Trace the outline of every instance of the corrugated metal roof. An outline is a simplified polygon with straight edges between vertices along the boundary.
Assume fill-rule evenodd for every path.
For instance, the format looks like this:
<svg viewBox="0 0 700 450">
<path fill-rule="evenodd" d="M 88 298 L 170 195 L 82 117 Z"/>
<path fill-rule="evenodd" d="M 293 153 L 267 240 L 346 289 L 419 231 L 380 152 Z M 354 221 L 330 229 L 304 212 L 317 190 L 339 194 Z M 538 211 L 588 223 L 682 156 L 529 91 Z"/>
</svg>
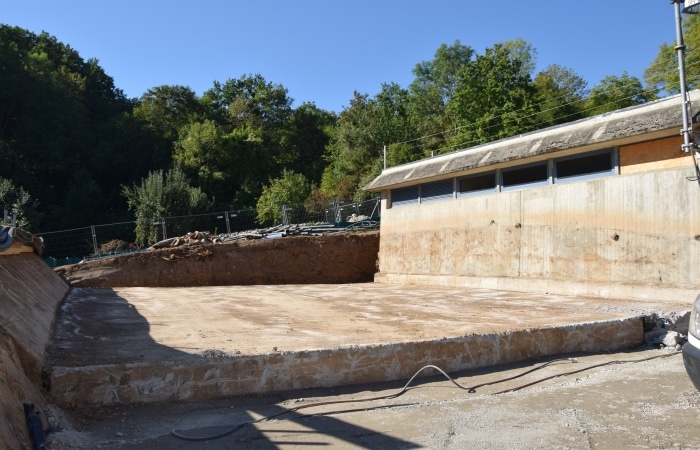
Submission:
<svg viewBox="0 0 700 450">
<path fill-rule="evenodd" d="M 414 184 L 422 181 L 469 170 L 571 149 L 612 146 L 641 141 L 640 136 L 650 139 L 679 135 L 682 127 L 682 112 L 680 96 L 673 96 L 652 102 L 513 137 L 488 143 L 422 160 L 392 167 L 385 170 L 363 189 L 369 191 L 378 191 L 397 186 Z M 700 102 L 700 89 L 689 92 L 691 102 Z"/>
</svg>

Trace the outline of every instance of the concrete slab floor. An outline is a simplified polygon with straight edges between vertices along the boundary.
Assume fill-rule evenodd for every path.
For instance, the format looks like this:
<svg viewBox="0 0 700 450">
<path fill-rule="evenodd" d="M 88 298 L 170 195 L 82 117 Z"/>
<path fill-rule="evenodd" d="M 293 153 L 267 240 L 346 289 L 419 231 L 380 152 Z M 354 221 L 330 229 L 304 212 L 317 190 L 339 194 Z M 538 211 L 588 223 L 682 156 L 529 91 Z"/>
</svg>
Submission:
<svg viewBox="0 0 700 450">
<path fill-rule="evenodd" d="M 159 288 L 72 289 L 58 313 L 47 360 L 53 368 L 50 394 L 58 405 L 76 407 L 99 404 L 153 402 L 221 398 L 227 396 L 393 380 L 407 377 L 422 365 L 435 364 L 449 371 L 496 365 L 567 352 L 613 350 L 637 345 L 642 341 L 641 317 L 655 311 L 687 311 L 691 305 L 631 302 L 486 290 L 367 283 L 339 285 L 302 285 Z"/>
<path fill-rule="evenodd" d="M 49 358 L 54 365 L 86 366 L 98 364 L 136 362 L 146 360 L 174 360 L 195 358 L 210 350 L 233 354 L 249 355 L 416 341 L 475 334 L 498 333 L 637 317 L 653 311 L 681 311 L 690 309 L 690 305 L 663 303 L 647 303 L 487 290 L 363 283 L 338 285 L 294 285 L 161 288 L 72 289 L 58 313 Z"/>
</svg>

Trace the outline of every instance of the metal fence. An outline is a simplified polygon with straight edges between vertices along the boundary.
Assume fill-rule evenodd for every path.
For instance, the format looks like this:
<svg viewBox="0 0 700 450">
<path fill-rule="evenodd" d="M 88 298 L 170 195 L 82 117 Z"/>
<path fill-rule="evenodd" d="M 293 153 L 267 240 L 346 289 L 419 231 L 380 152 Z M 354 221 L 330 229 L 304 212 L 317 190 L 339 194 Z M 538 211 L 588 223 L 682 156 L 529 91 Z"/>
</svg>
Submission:
<svg viewBox="0 0 700 450">
<path fill-rule="evenodd" d="M 336 223 L 353 222 L 363 217 L 377 219 L 380 215 L 380 198 L 374 198 L 364 202 L 354 203 L 342 203 L 336 199 L 329 202 L 310 202 L 294 205 L 286 205 L 282 206 L 282 223 L 286 225 L 295 224 L 324 223 Z"/>
<path fill-rule="evenodd" d="M 136 222 L 111 223 L 67 230 L 34 234 L 42 238 L 44 245 L 42 257 L 52 267 L 79 262 L 88 258 L 95 258 L 143 250 L 136 245 Z M 253 230 L 263 226 L 257 220 L 257 212 L 252 210 L 229 211 L 189 216 L 163 217 L 154 219 L 153 225 L 157 231 L 157 241 L 173 237 L 182 236 L 191 231 L 205 231 L 216 235 L 229 234 Z M 341 223 L 356 220 L 363 217 L 379 220 L 380 210 L 380 198 L 358 203 L 342 203 L 336 200 L 329 203 L 289 205 L 282 206 L 282 223 L 287 224 L 324 223 Z"/>
</svg>

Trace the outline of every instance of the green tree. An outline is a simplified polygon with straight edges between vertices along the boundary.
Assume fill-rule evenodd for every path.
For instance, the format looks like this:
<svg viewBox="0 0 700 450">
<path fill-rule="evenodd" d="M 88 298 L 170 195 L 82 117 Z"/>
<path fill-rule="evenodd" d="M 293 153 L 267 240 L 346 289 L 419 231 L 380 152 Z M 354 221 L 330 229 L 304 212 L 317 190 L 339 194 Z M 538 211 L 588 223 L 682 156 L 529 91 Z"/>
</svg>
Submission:
<svg viewBox="0 0 700 450">
<path fill-rule="evenodd" d="M 459 118 L 448 111 L 448 107 L 455 95 L 459 83 L 460 71 L 470 63 L 476 54 L 475 50 L 456 41 L 452 46 L 442 44 L 437 50 L 433 60 L 421 62 L 413 69 L 414 79 L 409 88 L 411 100 L 411 118 L 416 130 L 417 136 L 421 136 L 420 144 L 424 155 L 429 155 L 431 151 L 437 151 L 444 146 L 446 138 L 446 131 L 456 128 Z"/>
<path fill-rule="evenodd" d="M 512 40 L 504 42 L 503 45 L 505 49 L 510 55 L 510 59 L 519 61 L 521 71 L 520 75 L 524 77 L 531 77 L 534 73 L 537 63 L 537 52 L 530 43 L 521 38 L 517 38 Z"/>
<path fill-rule="evenodd" d="M 35 195 L 43 209 L 42 221 L 58 229 L 84 225 L 84 203 L 75 201 L 80 190 L 89 185 L 104 202 L 95 202 L 91 205 L 96 214 L 124 210 L 123 199 L 119 198 L 119 184 L 130 180 L 138 163 L 131 152 L 144 150 L 142 146 L 132 144 L 144 141 L 142 133 L 132 126 L 126 134 L 124 127 L 135 103 L 125 97 L 99 65 L 96 59 L 83 60 L 77 52 L 47 33 L 35 34 L 21 28 L 0 25 L 0 139 L 0 176 L 11 179 Z M 124 140 L 127 134 L 135 138 L 130 141 Z M 32 223 L 40 230 L 42 223 Z"/>
<path fill-rule="evenodd" d="M 260 223 L 277 223 L 282 217 L 282 205 L 296 205 L 305 201 L 310 195 L 313 189 L 313 185 L 309 183 L 305 176 L 285 169 L 282 173 L 281 177 L 274 179 L 270 179 L 269 184 L 263 187 L 262 193 L 257 202 L 257 218 Z"/>
<path fill-rule="evenodd" d="M 183 127 L 180 138 L 176 144 L 173 156 L 174 161 L 185 170 L 196 177 L 199 186 L 209 191 L 214 188 L 216 183 L 227 182 L 227 173 L 224 169 L 230 164 L 229 154 L 226 150 L 224 130 L 211 120 L 206 120 L 202 122 L 194 122 Z"/>
<path fill-rule="evenodd" d="M 265 138 L 274 141 L 276 133 L 282 125 L 286 124 L 292 113 L 291 105 L 293 100 L 287 94 L 287 90 L 282 85 L 268 82 L 259 74 L 242 76 L 238 79 L 230 79 L 223 83 L 215 82 L 214 87 L 205 92 L 202 99 L 203 103 L 217 123 L 228 123 L 235 127 L 241 125 L 265 131 Z"/>
<path fill-rule="evenodd" d="M 335 197 L 347 200 L 361 201 L 370 195 L 361 190 L 363 183 L 370 180 L 380 173 L 382 166 L 384 145 L 407 140 L 416 135 L 410 120 L 410 99 L 408 91 L 393 83 L 382 85 L 382 89 L 374 98 L 355 92 L 349 108 L 342 111 L 332 131 L 326 157 L 329 163 L 324 172 L 321 182 L 321 193 L 328 197 Z"/>
<path fill-rule="evenodd" d="M 656 98 L 654 90 L 645 89 L 640 79 L 624 72 L 622 76 L 607 76 L 598 84 L 591 89 L 589 97 L 585 103 L 585 110 L 586 115 L 591 116 L 645 103 Z"/>
<path fill-rule="evenodd" d="M 457 118 L 456 134 L 448 139 L 449 149 L 453 150 L 508 137 L 536 129 L 539 100 L 536 90 L 529 76 L 525 74 L 522 68 L 524 57 L 513 58 L 513 54 L 505 44 L 496 44 L 493 48 L 486 48 L 484 55 L 478 55 L 474 60 L 460 69 L 454 95 L 447 107 L 448 114 Z"/>
<path fill-rule="evenodd" d="M 138 105 L 134 110 L 133 115 L 142 120 L 158 135 L 170 142 L 177 141 L 179 129 L 191 122 L 201 119 L 204 113 L 204 107 L 193 90 L 189 87 L 177 85 L 163 85 L 147 90 L 141 97 Z"/>
<path fill-rule="evenodd" d="M 215 82 L 214 87 L 205 92 L 201 100 L 209 119 L 220 131 L 221 139 L 216 150 L 212 147 L 203 152 L 218 155 L 206 165 L 211 174 L 225 174 L 223 178 L 219 177 L 209 178 L 217 184 L 207 189 L 217 197 L 217 204 L 225 201 L 228 206 L 238 208 L 253 206 L 261 191 L 265 179 L 281 171 L 295 156 L 292 124 L 293 112 L 291 107 L 292 99 L 288 97 L 286 89 L 281 85 L 268 82 L 260 75 L 245 75 L 238 79 L 230 79 L 224 83 Z M 184 144 L 193 129 L 182 128 L 175 152 L 175 160 L 181 160 Z M 202 171 L 197 168 L 198 173 L 193 173 L 194 167 L 187 163 L 182 166 L 191 174 L 199 179 Z"/>
<path fill-rule="evenodd" d="M 262 188 L 262 180 L 269 175 L 269 158 L 263 142 L 256 130 L 241 126 L 226 133 L 226 127 L 216 124 L 212 119 L 186 125 L 181 129 L 180 138 L 175 144 L 173 159 L 188 175 L 195 179 L 199 187 L 214 196 L 216 205 L 238 209 L 254 203 L 253 198 L 257 198 Z"/>
<path fill-rule="evenodd" d="M 643 76 L 649 90 L 656 94 L 661 90 L 672 95 L 680 92 L 679 66 L 676 48 L 676 42 L 660 44 L 658 53 L 651 65 L 646 69 Z M 689 89 L 696 89 L 700 84 L 700 15 L 688 14 L 683 16 L 682 24 L 684 41 L 686 46 L 685 61 L 686 84 Z"/>
<path fill-rule="evenodd" d="M 136 243 L 141 246 L 158 242 L 159 227 L 152 225 L 155 219 L 168 216 L 186 216 L 205 212 L 210 206 L 207 196 L 199 188 L 190 186 L 190 182 L 182 170 L 175 168 L 169 170 L 164 174 L 162 170 L 153 171 L 137 185 L 135 183 L 132 187 L 122 186 L 122 194 L 126 198 L 129 209 L 134 211 L 136 223 Z"/>
<path fill-rule="evenodd" d="M 37 222 L 40 216 L 37 210 L 38 206 L 38 202 L 32 198 L 30 194 L 21 187 L 16 187 L 11 180 L 0 177 L 0 219 L 4 219 L 4 211 L 8 211 L 8 217 L 16 219 L 16 227 L 29 231 L 33 231 L 33 224 Z M 9 226 L 13 223 L 12 222 L 4 224 Z"/>
<path fill-rule="evenodd" d="M 285 145 L 281 147 L 278 159 L 279 164 L 286 169 L 302 174 L 313 183 L 319 183 L 326 164 L 324 157 L 326 147 L 329 143 L 331 130 L 337 119 L 334 113 L 330 113 L 321 109 L 310 103 L 304 103 L 293 111 L 289 124 L 289 138 L 285 140 Z"/>
<path fill-rule="evenodd" d="M 541 100 L 540 112 L 538 116 L 538 120 L 541 127 L 551 126 L 576 120 L 585 116 L 582 111 L 584 102 L 588 95 L 587 85 L 586 81 L 572 70 L 565 67 L 554 64 L 548 67 L 543 71 L 537 74 L 533 82 Z"/>
</svg>

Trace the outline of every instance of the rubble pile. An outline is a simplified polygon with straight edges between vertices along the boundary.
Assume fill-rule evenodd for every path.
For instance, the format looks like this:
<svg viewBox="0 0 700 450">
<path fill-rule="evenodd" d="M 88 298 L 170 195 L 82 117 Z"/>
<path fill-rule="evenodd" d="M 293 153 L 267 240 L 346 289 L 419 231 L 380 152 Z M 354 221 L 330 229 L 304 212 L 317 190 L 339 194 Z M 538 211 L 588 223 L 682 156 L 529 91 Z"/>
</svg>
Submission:
<svg viewBox="0 0 700 450">
<path fill-rule="evenodd" d="M 670 350 L 679 351 L 687 339 L 689 325 L 690 311 L 680 314 L 673 313 L 660 315 L 655 313 L 644 318 L 644 340 L 647 345 L 659 348 L 665 348 Z"/>
<path fill-rule="evenodd" d="M 220 243 L 224 241 L 218 236 L 213 236 L 208 232 L 193 231 L 186 234 L 184 236 L 171 238 L 160 241 L 150 247 L 149 250 L 172 247 Z"/>
<path fill-rule="evenodd" d="M 148 250 L 186 246 L 210 244 L 218 244 L 237 240 L 281 238 L 287 236 L 318 236 L 327 234 L 362 230 L 363 231 L 379 228 L 379 221 L 369 220 L 362 217 L 344 227 L 339 227 L 332 224 L 322 224 L 280 225 L 270 228 L 227 234 L 212 235 L 211 233 L 196 231 L 187 233 L 183 236 L 170 238 L 158 242 L 152 245 Z"/>
</svg>

